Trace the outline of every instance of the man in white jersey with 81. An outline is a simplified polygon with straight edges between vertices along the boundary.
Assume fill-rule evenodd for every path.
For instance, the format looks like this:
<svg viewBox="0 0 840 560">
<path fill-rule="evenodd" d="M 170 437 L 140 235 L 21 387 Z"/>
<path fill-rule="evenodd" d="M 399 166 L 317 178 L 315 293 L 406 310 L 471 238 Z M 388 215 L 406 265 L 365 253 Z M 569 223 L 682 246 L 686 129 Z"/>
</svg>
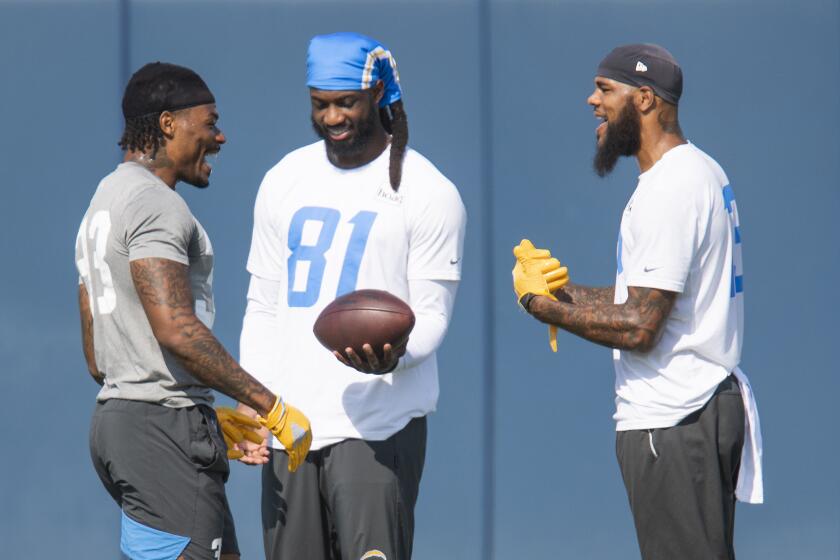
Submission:
<svg viewBox="0 0 840 560">
<path fill-rule="evenodd" d="M 733 191 L 723 170 L 715 161 L 684 138 L 677 119 L 677 105 L 682 92 L 682 70 L 668 51 L 656 45 L 638 44 L 617 47 L 599 64 L 594 91 L 588 100 L 599 120 L 594 168 L 601 177 L 611 172 L 620 156 L 635 156 L 642 174 L 622 216 L 618 245 L 616 285 L 600 289 L 568 283 L 556 290 L 556 271 L 545 272 L 550 255 L 525 240 L 513 250 L 518 262 L 514 272 L 514 288 L 521 305 L 537 319 L 612 349 L 615 369 L 617 454 L 632 510 L 642 557 L 646 560 L 733 559 L 735 500 L 759 504 L 763 499 L 760 432 L 757 412 L 749 383 L 739 367 L 743 334 L 743 288 L 740 227 Z"/>
<path fill-rule="evenodd" d="M 309 457 L 294 476 L 287 473 L 287 455 L 276 442 L 263 472 L 262 501 L 266 557 L 275 560 L 282 558 L 402 559 L 411 557 L 414 509 L 425 457 L 427 415 L 435 409 L 438 396 L 436 350 L 445 336 L 461 272 L 461 261 L 466 214 L 457 189 L 429 161 L 407 146 L 408 132 L 396 64 L 390 52 L 375 40 L 351 32 L 313 37 L 308 49 L 307 70 L 313 128 L 322 140 L 289 153 L 265 175 L 256 199 L 253 237 L 248 263 L 251 279 L 241 341 L 242 363 L 269 387 L 283 387 L 284 396 L 297 403 L 312 422 L 313 442 Z M 405 348 L 372 349 L 343 363 L 319 345 L 311 329 L 321 310 L 337 297 L 358 289 L 383 289 L 409 303 L 417 321 Z M 382 352 L 383 360 L 377 359 L 373 351 Z"/>
</svg>

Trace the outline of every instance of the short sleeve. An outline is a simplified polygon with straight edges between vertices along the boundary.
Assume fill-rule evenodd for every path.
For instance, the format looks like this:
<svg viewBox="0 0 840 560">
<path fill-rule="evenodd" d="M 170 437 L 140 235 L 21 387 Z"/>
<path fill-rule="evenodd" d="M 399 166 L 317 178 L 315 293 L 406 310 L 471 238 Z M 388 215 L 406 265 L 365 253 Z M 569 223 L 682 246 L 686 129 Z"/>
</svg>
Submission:
<svg viewBox="0 0 840 560">
<path fill-rule="evenodd" d="M 189 265 L 189 244 L 196 230 L 195 220 L 183 200 L 176 193 L 156 187 L 143 190 L 127 204 L 123 216 L 125 227 L 125 241 L 130 261 L 146 258 L 163 258 Z"/>
<path fill-rule="evenodd" d="M 653 288 L 682 293 L 693 263 L 703 216 L 707 214 L 703 207 L 703 199 L 695 189 L 670 185 L 650 190 L 633 204 L 630 225 L 633 242 L 632 268 L 625 271 L 628 286 Z"/>
<path fill-rule="evenodd" d="M 285 268 L 283 257 L 282 238 L 278 235 L 272 210 L 272 194 L 273 190 L 270 172 L 264 178 L 259 188 L 254 209 L 254 222 L 251 245 L 247 263 L 247 270 L 252 274 L 268 280 L 279 281 L 284 280 Z"/>
<path fill-rule="evenodd" d="M 410 222 L 407 280 L 460 280 L 466 222 L 466 212 L 458 191 L 451 182 L 444 180 L 426 185 L 418 185 L 418 189 L 429 189 L 416 195 L 419 200 L 412 207 Z"/>
</svg>

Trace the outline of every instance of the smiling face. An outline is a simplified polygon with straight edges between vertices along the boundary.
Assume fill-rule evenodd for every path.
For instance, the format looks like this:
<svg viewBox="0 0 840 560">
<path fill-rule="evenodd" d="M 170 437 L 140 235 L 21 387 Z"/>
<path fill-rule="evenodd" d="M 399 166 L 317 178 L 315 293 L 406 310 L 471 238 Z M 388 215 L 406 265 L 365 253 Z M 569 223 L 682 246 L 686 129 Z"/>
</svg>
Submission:
<svg viewBox="0 0 840 560">
<path fill-rule="evenodd" d="M 595 77 L 595 89 L 586 102 L 593 107 L 595 117 L 602 121 L 596 128 L 596 152 L 593 165 L 597 174 L 602 177 L 610 173 L 621 156 L 632 156 L 638 153 L 641 146 L 641 118 L 633 99 L 634 87 L 607 78 Z"/>
<path fill-rule="evenodd" d="M 312 126 L 315 131 L 325 142 L 330 160 L 334 162 L 343 161 L 364 160 L 374 138 L 385 134 L 380 121 L 378 102 L 382 94 L 381 81 L 375 88 L 359 91 L 333 91 L 310 89 Z"/>
<path fill-rule="evenodd" d="M 219 116 L 215 104 L 207 104 L 177 111 L 171 114 L 171 136 L 167 138 L 166 152 L 174 167 L 177 179 L 200 188 L 208 187 L 212 167 L 206 158 L 218 153 L 227 139 L 217 125 Z"/>
</svg>

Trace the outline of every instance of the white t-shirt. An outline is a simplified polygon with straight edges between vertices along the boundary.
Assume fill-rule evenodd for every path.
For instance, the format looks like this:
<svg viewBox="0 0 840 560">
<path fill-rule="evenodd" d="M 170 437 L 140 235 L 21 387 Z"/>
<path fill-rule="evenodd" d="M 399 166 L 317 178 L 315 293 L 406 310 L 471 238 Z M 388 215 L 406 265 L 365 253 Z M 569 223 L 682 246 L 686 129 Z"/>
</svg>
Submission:
<svg viewBox="0 0 840 560">
<path fill-rule="evenodd" d="M 311 330 L 321 310 L 339 295 L 358 289 L 382 289 L 409 302 L 409 280 L 460 280 L 466 213 L 456 187 L 422 156 L 409 148 L 405 156 L 401 186 L 395 193 L 388 182 L 389 149 L 368 165 L 353 169 L 341 169 L 328 162 L 323 141 L 292 151 L 266 174 L 257 195 L 252 243 L 247 268 L 252 275 L 279 283 L 275 349 L 269 360 L 250 354 L 248 340 L 242 340 L 242 366 L 290 403 L 303 411 L 313 424 L 313 450 L 350 438 L 384 440 L 403 428 L 410 419 L 426 415 L 435 409 L 439 392 L 435 354 L 418 364 L 386 375 L 367 375 L 345 366 L 318 343 Z"/>
<path fill-rule="evenodd" d="M 741 248 L 738 214 L 733 192 L 721 167 L 712 158 L 689 143 L 671 149 L 647 171 L 639 176 L 639 182 L 623 213 L 618 244 L 618 264 L 614 303 L 621 304 L 627 300 L 628 286 L 655 288 L 679 293 L 664 326 L 661 340 L 647 353 L 614 350 L 617 430 L 649 429 L 673 426 L 706 403 L 719 383 L 731 373 L 739 363 L 743 336 L 743 294 Z"/>
</svg>

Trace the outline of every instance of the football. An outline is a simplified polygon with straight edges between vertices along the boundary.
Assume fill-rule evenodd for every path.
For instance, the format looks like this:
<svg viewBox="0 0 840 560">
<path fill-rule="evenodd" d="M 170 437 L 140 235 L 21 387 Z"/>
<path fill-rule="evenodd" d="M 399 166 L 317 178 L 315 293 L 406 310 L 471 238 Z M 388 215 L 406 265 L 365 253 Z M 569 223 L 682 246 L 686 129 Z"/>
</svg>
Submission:
<svg viewBox="0 0 840 560">
<path fill-rule="evenodd" d="M 322 310 L 313 327 L 313 332 L 320 343 L 330 351 L 338 351 L 346 357 L 345 348 L 351 347 L 358 356 L 365 357 L 362 348 L 365 343 L 370 344 L 378 356 L 382 358 L 383 347 L 387 342 L 396 348 L 406 341 L 415 323 L 415 317 L 410 307 L 399 298 L 385 291 L 368 289 L 351 292 L 339 297 Z"/>
</svg>

